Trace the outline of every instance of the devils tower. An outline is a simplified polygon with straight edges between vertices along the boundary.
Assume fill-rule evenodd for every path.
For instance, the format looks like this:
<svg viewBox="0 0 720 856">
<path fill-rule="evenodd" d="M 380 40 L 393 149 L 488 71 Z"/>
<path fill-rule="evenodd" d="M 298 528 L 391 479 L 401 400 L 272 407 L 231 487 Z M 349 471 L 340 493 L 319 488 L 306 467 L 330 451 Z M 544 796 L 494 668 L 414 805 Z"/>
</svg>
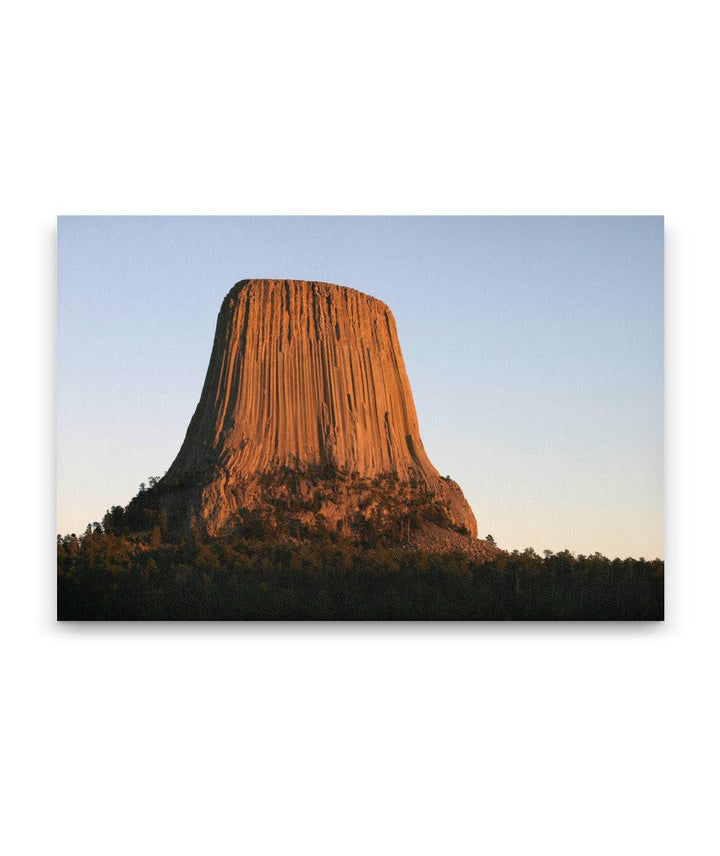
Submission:
<svg viewBox="0 0 720 856">
<path fill-rule="evenodd" d="M 458 484 L 440 476 L 425 452 L 393 315 L 383 302 L 354 289 L 316 281 L 249 279 L 237 283 L 225 297 L 219 313 L 212 352 L 201 396 L 176 459 L 154 490 L 157 502 L 177 527 L 198 527 L 213 536 L 259 526 L 296 536 L 319 528 L 351 535 L 381 533 L 403 542 L 421 531 L 445 531 L 477 538 L 476 520 Z"/>
</svg>

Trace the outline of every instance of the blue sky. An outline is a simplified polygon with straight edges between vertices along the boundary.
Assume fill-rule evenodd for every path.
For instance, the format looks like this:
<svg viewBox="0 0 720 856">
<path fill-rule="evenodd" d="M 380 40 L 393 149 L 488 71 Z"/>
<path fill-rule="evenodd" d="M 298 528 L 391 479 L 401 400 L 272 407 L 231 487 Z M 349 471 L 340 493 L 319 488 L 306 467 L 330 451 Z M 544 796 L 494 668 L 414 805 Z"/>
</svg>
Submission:
<svg viewBox="0 0 720 856">
<path fill-rule="evenodd" d="M 502 547 L 601 552 L 609 556 L 663 556 L 662 505 L 663 417 L 663 220 L 656 217 L 60 217 L 58 224 L 58 532 L 80 532 L 113 504 L 126 504 L 149 475 L 163 475 L 178 451 L 201 391 L 221 300 L 237 280 L 254 277 L 317 279 L 357 288 L 385 301 L 394 313 L 417 408 L 423 442 L 436 468 L 458 480 L 477 517 L 480 534 L 491 533 Z"/>
</svg>

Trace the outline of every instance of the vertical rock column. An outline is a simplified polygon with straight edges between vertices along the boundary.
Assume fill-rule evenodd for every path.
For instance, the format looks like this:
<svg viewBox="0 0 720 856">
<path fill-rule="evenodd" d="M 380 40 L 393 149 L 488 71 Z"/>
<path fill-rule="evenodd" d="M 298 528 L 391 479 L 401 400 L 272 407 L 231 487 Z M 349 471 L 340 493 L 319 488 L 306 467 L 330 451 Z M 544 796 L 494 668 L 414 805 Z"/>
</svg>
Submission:
<svg viewBox="0 0 720 856">
<path fill-rule="evenodd" d="M 415 408 L 392 313 L 384 303 L 357 290 L 324 283 L 288 280 L 243 280 L 225 297 L 219 314 L 212 353 L 201 397 L 178 455 L 163 480 L 166 485 L 215 485 L 213 514 L 226 518 L 236 509 L 217 509 L 236 486 L 283 467 L 294 469 L 309 465 L 341 469 L 365 479 L 393 472 L 401 481 L 418 480 L 449 504 L 452 520 L 476 535 L 476 521 L 457 484 L 440 477 L 423 448 Z M 205 517 L 201 501 L 196 512 Z"/>
</svg>

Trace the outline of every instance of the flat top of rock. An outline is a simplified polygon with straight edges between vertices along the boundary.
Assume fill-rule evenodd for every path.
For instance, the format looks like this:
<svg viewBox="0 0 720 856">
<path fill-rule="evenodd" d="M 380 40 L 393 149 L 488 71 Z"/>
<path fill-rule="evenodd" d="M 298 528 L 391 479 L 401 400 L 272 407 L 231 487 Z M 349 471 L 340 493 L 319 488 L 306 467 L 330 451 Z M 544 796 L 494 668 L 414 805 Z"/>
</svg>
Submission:
<svg viewBox="0 0 720 856">
<path fill-rule="evenodd" d="M 226 297 L 233 296 L 244 290 L 254 287 L 271 287 L 281 288 L 287 286 L 330 295 L 347 293 L 357 295 L 368 301 L 379 304 L 384 310 L 391 311 L 385 302 L 365 292 L 350 287 L 322 281 L 289 279 L 259 278 L 250 278 L 241 280 L 235 284 Z"/>
</svg>

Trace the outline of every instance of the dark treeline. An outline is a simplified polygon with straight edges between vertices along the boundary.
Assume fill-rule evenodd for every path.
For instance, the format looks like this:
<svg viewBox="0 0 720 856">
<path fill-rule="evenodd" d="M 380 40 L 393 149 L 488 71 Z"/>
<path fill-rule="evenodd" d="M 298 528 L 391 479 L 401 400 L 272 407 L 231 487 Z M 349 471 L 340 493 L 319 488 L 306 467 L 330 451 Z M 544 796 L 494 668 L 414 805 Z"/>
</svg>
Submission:
<svg viewBox="0 0 720 856">
<path fill-rule="evenodd" d="M 146 533 L 118 535 L 97 524 L 81 536 L 58 536 L 58 618 L 64 620 L 236 620 L 389 620 L 662 620 L 664 565 L 661 560 L 608 559 L 598 554 L 575 557 L 568 551 L 540 556 L 531 550 L 503 554 L 484 564 L 462 554 L 428 554 L 398 547 L 357 545 L 337 536 L 293 543 L 240 536 L 218 539 L 167 537 L 159 524 Z"/>
</svg>

